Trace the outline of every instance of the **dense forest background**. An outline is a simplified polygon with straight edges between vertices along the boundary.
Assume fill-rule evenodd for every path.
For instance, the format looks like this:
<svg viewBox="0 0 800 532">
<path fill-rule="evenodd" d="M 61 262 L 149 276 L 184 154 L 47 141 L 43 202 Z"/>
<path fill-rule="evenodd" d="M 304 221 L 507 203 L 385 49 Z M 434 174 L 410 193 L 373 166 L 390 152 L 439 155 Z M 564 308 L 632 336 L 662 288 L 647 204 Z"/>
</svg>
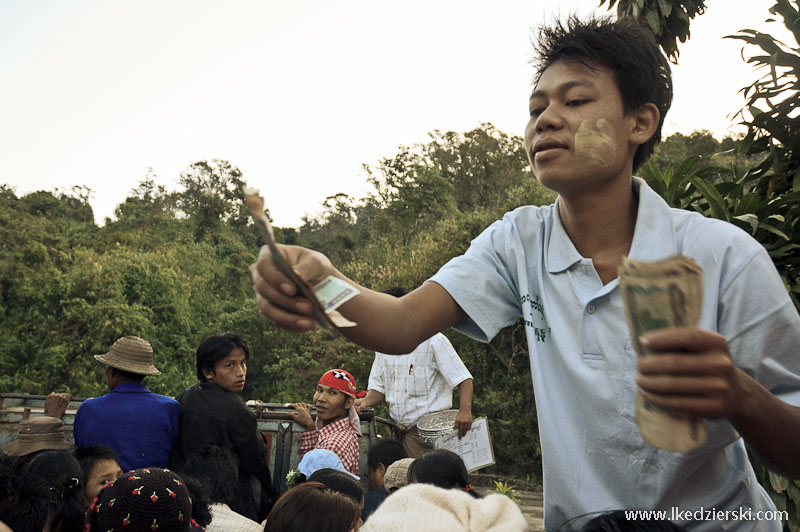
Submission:
<svg viewBox="0 0 800 532">
<path fill-rule="evenodd" d="M 269 402 L 309 401 L 319 374 L 332 367 L 346 368 L 365 387 L 374 354 L 339 337 L 320 331 L 297 336 L 274 328 L 256 309 L 247 267 L 255 260 L 261 241 L 239 197 L 246 178 L 230 161 L 195 161 L 180 176 L 180 190 L 171 193 L 156 184 L 156 175 L 146 175 L 103 226 L 95 225 L 86 188 L 57 192 L 42 191 L 18 197 L 12 188 L 0 186 L 0 391 L 39 394 L 62 390 L 83 397 L 107 392 L 95 354 L 105 352 L 120 335 L 138 335 L 151 342 L 161 376 L 148 378 L 145 383 L 154 391 L 173 396 L 195 381 L 194 351 L 206 335 L 232 330 L 245 336 L 252 348 L 245 396 Z M 275 228 L 278 241 L 322 250 L 349 276 L 377 291 L 391 286 L 416 287 L 452 257 L 464 251 L 472 238 L 505 212 L 523 204 L 549 204 L 555 197 L 532 176 L 521 138 L 482 123 L 467 133 L 433 131 L 427 144 L 398 148 L 398 152 L 365 169 L 373 191 L 362 199 L 339 194 L 324 199 L 320 211 L 297 228 Z M 767 72 L 744 91 L 745 103 L 739 116 L 748 133 L 718 141 L 707 130 L 673 135 L 665 139 L 640 174 L 671 204 L 733 222 L 755 236 L 768 249 L 796 303 L 800 294 L 800 173 L 798 99 L 800 54 L 769 36 L 746 30 L 735 36 L 758 50 L 748 59 Z M 498 464 L 488 471 L 538 481 L 541 470 L 534 399 L 522 325 L 510 326 L 488 344 L 479 344 L 449 330 L 447 334 L 475 377 L 474 415 L 489 417 Z M 800 488 L 761 471 L 762 482 L 771 482 L 780 508 L 800 503 Z M 800 43 L 800 12 L 796 2 L 777 0 L 774 10 Z M 682 2 L 622 1 L 617 8 L 654 8 Z M 667 44 L 680 37 L 680 28 L 667 36 Z"/>
</svg>

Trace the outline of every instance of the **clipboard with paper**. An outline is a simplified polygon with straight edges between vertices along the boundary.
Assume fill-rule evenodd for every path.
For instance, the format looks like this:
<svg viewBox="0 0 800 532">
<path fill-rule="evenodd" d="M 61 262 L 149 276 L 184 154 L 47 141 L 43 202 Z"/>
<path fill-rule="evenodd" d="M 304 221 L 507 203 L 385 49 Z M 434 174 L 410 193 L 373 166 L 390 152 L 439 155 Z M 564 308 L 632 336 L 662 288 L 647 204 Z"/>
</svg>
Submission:
<svg viewBox="0 0 800 532">
<path fill-rule="evenodd" d="M 479 418 L 473 421 L 471 429 L 459 440 L 457 430 L 453 430 L 437 439 L 434 445 L 436 449 L 447 449 L 454 452 L 460 456 L 464 462 L 467 469 L 470 473 L 482 468 L 495 464 L 495 460 L 492 443 L 487 420 L 486 418 Z"/>
</svg>

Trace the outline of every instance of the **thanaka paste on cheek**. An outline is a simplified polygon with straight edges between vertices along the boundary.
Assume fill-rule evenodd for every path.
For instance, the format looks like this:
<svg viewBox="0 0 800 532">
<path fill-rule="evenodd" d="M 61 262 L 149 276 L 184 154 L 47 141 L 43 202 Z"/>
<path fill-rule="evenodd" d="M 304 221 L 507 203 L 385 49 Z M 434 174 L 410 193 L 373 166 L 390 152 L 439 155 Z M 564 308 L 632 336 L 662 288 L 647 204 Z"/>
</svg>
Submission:
<svg viewBox="0 0 800 532">
<path fill-rule="evenodd" d="M 595 121 L 585 121 L 581 123 L 574 137 L 574 145 L 576 166 L 594 166 L 605 167 L 612 164 L 616 155 L 616 145 L 614 139 L 614 129 L 610 122 L 602 118 Z"/>
</svg>

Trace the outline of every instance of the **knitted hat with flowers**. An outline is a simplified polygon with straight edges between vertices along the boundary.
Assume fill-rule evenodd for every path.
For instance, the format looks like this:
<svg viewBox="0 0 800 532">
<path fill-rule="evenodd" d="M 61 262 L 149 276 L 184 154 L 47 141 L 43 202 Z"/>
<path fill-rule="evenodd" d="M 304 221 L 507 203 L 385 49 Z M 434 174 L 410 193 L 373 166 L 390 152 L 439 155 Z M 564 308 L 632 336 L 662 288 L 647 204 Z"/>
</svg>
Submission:
<svg viewBox="0 0 800 532">
<path fill-rule="evenodd" d="M 182 480 L 174 473 L 166 469 L 152 468 L 145 468 L 125 473 L 105 486 L 94 500 L 88 512 L 83 532 L 106 532 L 112 530 L 116 532 L 188 532 L 191 527 L 192 501 Z"/>
<path fill-rule="evenodd" d="M 357 391 L 356 380 L 349 372 L 341 369 L 332 369 L 325 373 L 320 379 L 318 383 L 338 390 L 348 396 L 360 398 L 365 397 L 366 392 L 362 391 Z"/>
</svg>

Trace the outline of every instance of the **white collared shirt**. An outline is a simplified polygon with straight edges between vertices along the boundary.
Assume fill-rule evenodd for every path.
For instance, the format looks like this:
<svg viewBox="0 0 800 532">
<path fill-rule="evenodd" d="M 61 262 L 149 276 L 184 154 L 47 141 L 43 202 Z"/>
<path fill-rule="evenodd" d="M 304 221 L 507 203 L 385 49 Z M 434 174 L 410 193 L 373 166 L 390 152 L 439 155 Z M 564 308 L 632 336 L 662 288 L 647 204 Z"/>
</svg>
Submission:
<svg viewBox="0 0 800 532">
<path fill-rule="evenodd" d="M 257 522 L 253 521 L 246 517 L 231 510 L 227 504 L 221 503 L 215 503 L 210 505 L 212 517 L 212 522 L 205 528 L 206 532 L 263 532 L 263 526 Z"/>
<path fill-rule="evenodd" d="M 741 439 L 727 421 L 704 421 L 710 437 L 706 445 L 683 455 L 655 449 L 643 441 L 635 424 L 636 358 L 624 316 L 617 279 L 604 286 L 590 261 L 579 254 L 561 223 L 557 203 L 546 207 L 523 207 L 510 212 L 479 235 L 465 254 L 447 263 L 431 280 L 443 286 L 470 318 L 457 328 L 478 340 L 486 341 L 522 316 L 525 321 L 543 458 L 546 529 L 555 530 L 567 519 L 592 512 L 622 509 L 734 510 L 743 507 L 753 511 L 774 509 L 773 503 L 756 481 Z M 704 303 L 700 327 L 726 336 L 735 364 L 789 404 L 800 405 L 800 319 L 766 251 L 758 242 L 733 225 L 679 209 L 672 209 L 640 179 L 634 179 L 633 187 L 639 194 L 639 207 L 630 258 L 656 261 L 679 253 L 693 258 L 704 270 Z M 779 521 L 736 521 L 725 526 L 737 530 L 781 530 Z M 717 521 L 682 522 L 692 530 L 719 530 L 724 527 Z"/>
<path fill-rule="evenodd" d="M 424 415 L 428 413 L 452 408 L 452 390 L 462 382 L 473 378 L 445 335 L 438 333 L 422 343 L 409 354 L 401 355 L 389 355 L 376 352 L 369 378 L 368 388 L 382 393 L 389 408 L 390 416 L 395 422 L 411 427 Z"/>
</svg>

